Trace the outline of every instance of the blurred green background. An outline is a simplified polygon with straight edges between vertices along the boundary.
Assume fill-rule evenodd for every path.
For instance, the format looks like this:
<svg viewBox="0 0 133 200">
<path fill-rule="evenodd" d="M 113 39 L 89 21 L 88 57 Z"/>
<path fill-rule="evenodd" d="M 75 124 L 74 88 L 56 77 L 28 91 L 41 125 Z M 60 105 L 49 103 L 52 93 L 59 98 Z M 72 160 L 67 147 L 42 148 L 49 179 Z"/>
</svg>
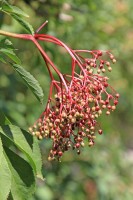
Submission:
<svg viewBox="0 0 133 200">
<path fill-rule="evenodd" d="M 35 194 L 31 200 L 126 200 L 133 200 L 133 113 L 133 27 L 133 0 L 113 0 L 109 1 L 103 0 L 45 0 L 10 0 L 8 2 L 21 8 L 30 16 L 28 20 L 36 30 L 45 20 L 49 20 L 48 25 L 43 30 L 43 32 L 56 36 L 74 49 L 96 49 L 111 50 L 116 57 L 117 63 L 113 66 L 113 70 L 110 75 L 110 83 L 121 95 L 117 110 L 108 117 L 102 116 L 100 122 L 104 132 L 103 136 L 97 135 L 96 144 L 93 148 L 86 147 L 80 156 L 73 152 L 69 152 L 64 155 L 61 163 L 55 162 L 48 162 L 47 158 L 50 147 L 50 141 L 43 141 L 39 143 L 42 151 L 44 182 L 37 180 L 37 188 Z M 10 66 L 4 65 L 0 63 L 0 108 L 18 125 L 25 129 L 32 125 L 42 112 L 45 106 L 45 101 L 43 106 L 39 104 L 33 95 L 23 83 L 19 77 Z M 14 45 L 17 50 L 17 54 L 22 61 L 23 66 L 35 76 L 39 81 L 44 90 L 46 100 L 47 98 L 50 79 L 44 63 L 37 50 L 32 43 L 15 39 L 11 39 Z M 54 62 L 55 62 L 62 72 L 68 73 L 70 69 L 69 65 L 70 59 L 61 48 L 57 48 L 55 45 L 45 43 L 43 46 Z M 22 27 L 15 21 L 5 14 L 0 13 L 0 29 L 12 32 L 25 33 Z"/>
</svg>

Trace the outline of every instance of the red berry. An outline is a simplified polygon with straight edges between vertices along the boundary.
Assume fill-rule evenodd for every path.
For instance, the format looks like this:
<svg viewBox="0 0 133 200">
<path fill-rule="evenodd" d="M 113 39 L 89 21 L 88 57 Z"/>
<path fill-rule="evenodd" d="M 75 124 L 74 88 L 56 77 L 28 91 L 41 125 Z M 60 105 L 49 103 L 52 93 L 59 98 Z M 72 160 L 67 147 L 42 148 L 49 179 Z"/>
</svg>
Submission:
<svg viewBox="0 0 133 200">
<path fill-rule="evenodd" d="M 102 69 L 103 69 L 103 64 L 100 64 L 99 68 Z"/>
<path fill-rule="evenodd" d="M 63 155 L 62 151 L 59 151 L 58 154 L 60 157 Z"/>
<path fill-rule="evenodd" d="M 104 82 L 104 87 L 108 87 L 108 83 L 106 82 Z"/>
<path fill-rule="evenodd" d="M 106 105 L 109 104 L 109 100 L 105 100 L 105 103 Z"/>
<path fill-rule="evenodd" d="M 100 135 L 104 132 L 100 129 L 99 128 L 98 132 Z"/>
<path fill-rule="evenodd" d="M 115 94 L 116 98 L 119 98 L 120 97 L 119 93 L 117 93 Z"/>
<path fill-rule="evenodd" d="M 114 58 L 114 57 L 111 53 L 110 55 L 110 59 L 113 60 Z"/>
<path fill-rule="evenodd" d="M 95 110 L 98 111 L 100 110 L 100 107 L 98 106 L 96 106 Z"/>
<path fill-rule="evenodd" d="M 79 148 L 80 146 L 80 144 L 78 143 L 76 143 L 76 148 Z"/>
<path fill-rule="evenodd" d="M 116 100 L 114 100 L 114 105 L 117 105 L 118 103 L 118 101 Z"/>
<path fill-rule="evenodd" d="M 113 107 L 110 105 L 108 105 L 107 108 L 110 109 Z"/>
<path fill-rule="evenodd" d="M 98 56 L 102 56 L 102 51 L 98 51 Z"/>
</svg>

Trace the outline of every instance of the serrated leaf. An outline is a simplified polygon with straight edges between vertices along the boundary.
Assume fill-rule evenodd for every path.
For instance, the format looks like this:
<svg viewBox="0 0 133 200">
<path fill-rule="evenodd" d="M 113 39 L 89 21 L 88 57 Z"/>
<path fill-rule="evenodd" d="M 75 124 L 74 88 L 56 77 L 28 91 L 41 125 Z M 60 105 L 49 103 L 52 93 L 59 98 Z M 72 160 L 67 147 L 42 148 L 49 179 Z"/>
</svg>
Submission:
<svg viewBox="0 0 133 200">
<path fill-rule="evenodd" d="M 44 96 L 43 91 L 40 85 L 37 80 L 32 76 L 34 75 L 32 75 L 22 67 L 19 65 L 14 64 L 13 66 L 14 68 L 18 73 L 24 81 L 26 84 L 31 90 L 38 100 L 42 103 L 43 103 L 43 98 Z"/>
<path fill-rule="evenodd" d="M 16 63 L 19 64 L 21 64 L 21 61 L 20 60 L 13 51 L 14 50 L 2 48 L 1 47 L 0 52 L 1 52 L 6 55 L 12 60 Z"/>
<path fill-rule="evenodd" d="M 13 13 L 21 16 L 28 17 L 29 17 L 26 13 L 19 8 L 15 6 L 9 5 L 6 1 L 2 6 L 2 10 L 8 13 L 12 13 L 11 14 Z"/>
<path fill-rule="evenodd" d="M 19 16 L 15 14 L 11 14 L 12 17 L 17 21 L 25 28 L 27 32 L 33 35 L 34 33 L 33 27 L 26 21 L 24 20 Z"/>
<path fill-rule="evenodd" d="M 9 149 L 5 147 L 4 148 L 5 154 L 7 162 L 11 172 L 11 193 L 13 197 L 14 200 L 25 200 L 29 199 L 34 192 L 35 190 L 35 179 L 34 174 L 31 167 L 27 161 L 26 161 L 18 155 Z"/>
<path fill-rule="evenodd" d="M 0 199 L 3 200 L 7 200 L 7 198 L 9 194 L 11 187 L 11 174 L 10 170 L 8 166 L 8 164 L 3 153 L 3 151 L 1 152 L 2 154 L 2 162 L 0 162 Z M 1 138 L 0 140 L 1 142 Z"/>
</svg>

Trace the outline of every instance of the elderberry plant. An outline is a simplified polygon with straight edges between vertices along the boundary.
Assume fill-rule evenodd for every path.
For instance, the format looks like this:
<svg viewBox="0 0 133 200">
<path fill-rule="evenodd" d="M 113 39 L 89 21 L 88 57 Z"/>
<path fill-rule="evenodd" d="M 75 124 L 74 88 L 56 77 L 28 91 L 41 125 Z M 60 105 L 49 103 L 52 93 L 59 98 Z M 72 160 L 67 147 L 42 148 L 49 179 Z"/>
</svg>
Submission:
<svg viewBox="0 0 133 200">
<path fill-rule="evenodd" d="M 112 70 L 111 63 L 116 63 L 116 59 L 110 51 L 92 50 L 74 50 L 70 48 L 64 43 L 55 37 L 47 34 L 39 34 L 39 31 L 47 24 L 47 20 L 35 33 L 31 34 L 17 34 L 1 31 L 0 30 L 0 34 L 26 40 L 29 40 L 33 42 L 41 54 L 45 62 L 46 66 L 48 70 L 51 81 L 49 90 L 49 94 L 46 106 L 44 110 L 38 120 L 29 128 L 29 132 L 33 135 L 35 135 L 38 139 L 49 138 L 52 140 L 52 147 L 48 156 L 48 160 L 53 160 L 55 159 L 60 160 L 64 152 L 71 149 L 76 150 L 77 154 L 80 154 L 81 150 L 86 144 L 86 138 L 88 141 L 88 146 L 94 146 L 97 131 L 100 135 L 103 132 L 98 122 L 98 119 L 104 110 L 106 111 L 106 115 L 110 115 L 111 111 L 115 110 L 118 103 L 119 94 L 109 85 L 108 80 L 108 76 L 105 76 L 106 72 L 107 71 L 111 72 Z M 39 42 L 48 42 L 53 43 L 66 49 L 71 58 L 71 70 L 69 74 L 62 74 L 48 55 L 42 47 Z M 52 70 L 56 72 L 60 80 L 56 80 L 53 75 Z"/>
</svg>

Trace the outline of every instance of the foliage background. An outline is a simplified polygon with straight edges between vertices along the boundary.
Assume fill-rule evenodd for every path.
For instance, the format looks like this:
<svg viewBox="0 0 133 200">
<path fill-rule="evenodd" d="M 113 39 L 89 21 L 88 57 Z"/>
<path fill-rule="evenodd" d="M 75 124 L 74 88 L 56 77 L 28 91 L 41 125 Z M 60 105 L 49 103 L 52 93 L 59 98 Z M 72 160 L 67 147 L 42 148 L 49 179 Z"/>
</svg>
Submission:
<svg viewBox="0 0 133 200">
<path fill-rule="evenodd" d="M 113 200 L 132 200 L 133 194 L 133 129 L 132 125 L 133 121 L 132 112 L 133 114 L 133 78 L 132 80 L 133 72 L 133 27 L 132 29 L 133 16 L 132 12 L 133 6 L 133 0 L 114 0 L 110 1 L 102 0 L 77 0 L 76 2 L 73 0 L 41 0 L 35 1 L 25 0 L 11 0 L 10 3 L 19 7 L 29 14 L 29 21 L 36 30 L 45 20 L 49 20 L 48 24 L 42 31 L 53 35 L 65 42 L 74 49 L 111 49 L 116 56 L 117 62 L 112 73 L 110 75 L 110 83 L 121 95 L 120 101 L 117 109 L 110 117 L 103 116 L 101 120 L 101 125 L 104 131 L 103 136 L 97 136 L 96 145 L 92 148 L 86 147 L 81 155 L 79 156 L 72 152 L 68 152 L 63 158 L 61 163 L 51 162 L 46 161 L 50 145 L 50 141 L 41 141 L 40 146 L 42 151 L 43 165 L 43 173 L 45 177 L 45 182 L 38 180 L 38 186 L 35 195 L 31 200 Z M 38 103 L 33 95 L 22 82 L 18 75 L 14 73 L 13 69 L 7 65 L 0 64 L 0 108 L 18 125 L 25 129 L 35 121 L 43 110 L 45 106 L 45 101 L 43 106 Z M 49 85 L 49 78 L 43 61 L 33 44 L 29 42 L 11 39 L 17 51 L 18 55 L 23 62 L 23 66 L 34 75 L 44 89 L 45 96 L 47 97 Z M 69 72 L 69 58 L 61 48 L 57 49 L 55 45 L 45 44 L 44 47 L 48 53 L 55 62 L 62 72 Z M 24 31 L 17 22 L 0 12 L 0 25 L 2 30 L 6 30 L 12 32 L 24 33 Z"/>
</svg>

